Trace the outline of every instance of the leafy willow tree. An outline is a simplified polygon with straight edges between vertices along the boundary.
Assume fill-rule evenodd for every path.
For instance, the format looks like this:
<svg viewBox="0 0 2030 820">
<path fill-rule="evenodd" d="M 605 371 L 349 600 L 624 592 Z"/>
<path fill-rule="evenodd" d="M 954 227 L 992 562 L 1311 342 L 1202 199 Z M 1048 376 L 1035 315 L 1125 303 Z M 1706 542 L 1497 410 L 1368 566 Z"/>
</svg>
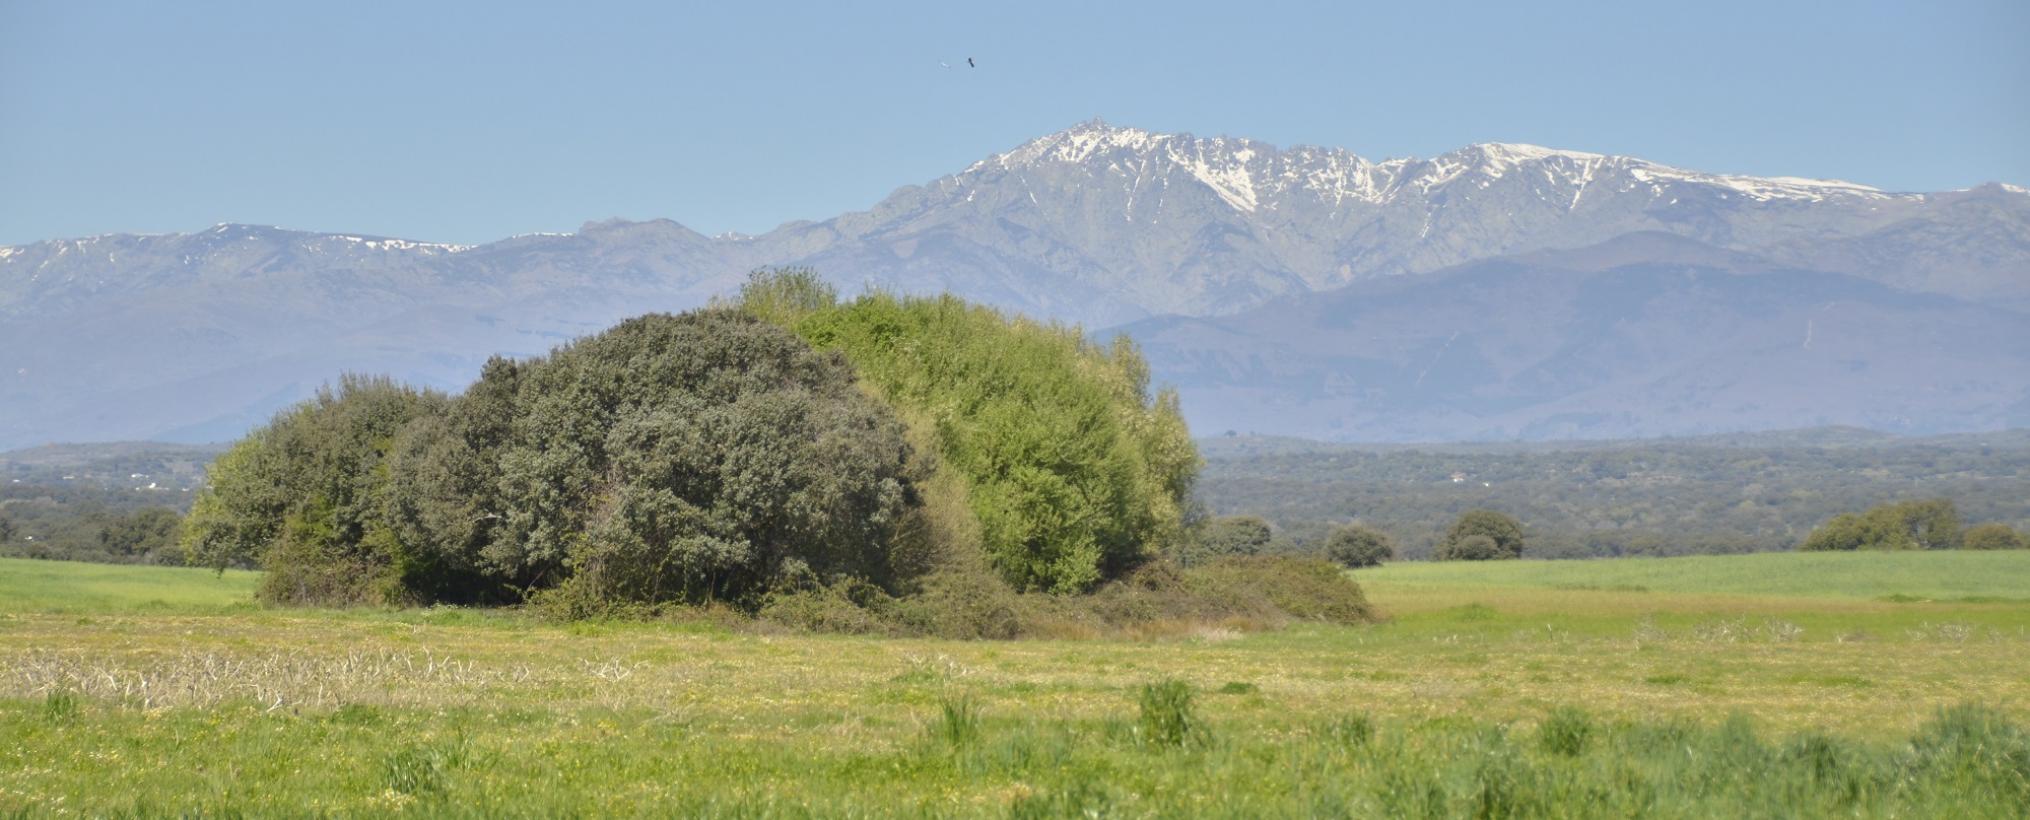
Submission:
<svg viewBox="0 0 2030 820">
<path fill-rule="evenodd" d="M 1172 392 L 1150 393 L 1148 366 L 1125 336 L 1105 346 L 1091 343 L 1078 329 L 1013 318 L 953 297 L 913 298 L 876 293 L 843 303 L 810 270 L 759 271 L 742 293 L 743 309 L 794 330 L 818 348 L 840 351 L 936 450 L 940 470 L 958 488 L 989 562 L 1017 589 L 1074 592 L 1120 574 L 1149 556 L 1151 548 L 1180 538 L 1189 494 L 1199 461 Z"/>
<path fill-rule="evenodd" d="M 1520 558 L 1524 549 L 1524 537 L 1521 524 L 1511 516 L 1492 510 L 1476 509 L 1463 513 L 1448 530 L 1437 551 L 1437 560 L 1491 560 Z M 1487 539 L 1491 546 L 1479 542 L 1467 543 L 1477 537 Z"/>
<path fill-rule="evenodd" d="M 1953 549 L 1961 545 L 1961 530 L 1956 506 L 1948 499 L 1927 499 L 1880 504 L 1864 512 L 1838 515 L 1813 530 L 1797 548 L 1801 551 L 1908 550 Z"/>
<path fill-rule="evenodd" d="M 1397 553 L 1394 541 L 1387 534 L 1360 524 L 1346 524 L 1333 529 L 1326 539 L 1324 549 L 1328 559 L 1344 567 L 1355 568 L 1379 566 L 1382 562 L 1394 559 Z"/>
</svg>

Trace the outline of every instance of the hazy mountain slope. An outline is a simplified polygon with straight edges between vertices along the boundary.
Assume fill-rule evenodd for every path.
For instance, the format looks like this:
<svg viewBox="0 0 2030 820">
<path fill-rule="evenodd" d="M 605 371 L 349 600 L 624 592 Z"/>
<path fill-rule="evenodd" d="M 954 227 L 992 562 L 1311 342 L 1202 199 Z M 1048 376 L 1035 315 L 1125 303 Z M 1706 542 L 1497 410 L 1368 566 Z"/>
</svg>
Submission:
<svg viewBox="0 0 2030 820">
<path fill-rule="evenodd" d="M 345 371 L 387 372 L 421 384 L 461 388 L 490 354 L 530 355 L 642 312 L 691 308 L 738 281 L 727 269 L 684 277 L 671 272 L 704 269 L 701 258 L 726 266 L 711 241 L 667 222 L 588 226 L 578 235 L 522 237 L 471 249 L 240 226 L 221 226 L 205 233 L 156 237 L 107 237 L 30 245 L 0 261 L 7 307 L 0 309 L 0 447 L 66 440 L 145 438 L 204 441 L 232 438 Z"/>
<path fill-rule="evenodd" d="M 1278 301 L 1229 316 L 1148 319 L 1122 328 L 1140 341 L 1158 378 L 1180 386 L 1187 415 L 1200 435 L 1234 430 L 1362 441 L 1596 438 L 1692 434 L 1816 425 L 1847 425 L 1920 434 L 2030 424 L 2030 317 L 1941 295 L 1911 294 L 1851 276 L 1747 265 L 1738 256 L 1686 246 L 1667 253 L 1654 246 L 1687 243 L 1641 236 L 1579 252 L 1475 263 L 1429 275 L 1362 282 L 1333 292 Z M 1734 266 L 1641 261 L 1626 245 L 1649 246 L 1654 255 L 1727 258 Z"/>
<path fill-rule="evenodd" d="M 1207 316 L 1243 311 L 1282 298 L 1490 259 L 1597 246 L 1633 234 L 1695 238 L 1696 251 L 1652 240 L 1615 247 L 1618 264 L 1687 260 L 1733 270 L 1730 253 L 1756 264 L 1815 270 L 2004 306 L 2030 306 L 2030 192 L 2002 184 L 1943 194 L 1891 194 L 1843 182 L 1732 177 L 1675 169 L 1636 159 L 1503 144 L 1476 145 L 1430 159 L 1367 160 L 1348 151 L 1154 133 L 1092 122 L 1040 138 L 923 186 L 905 186 L 868 210 L 752 236 L 706 237 L 669 221 L 590 223 L 574 234 L 521 236 L 474 247 L 230 225 L 178 236 L 111 235 L 0 248 L 0 448 L 60 440 L 229 437 L 344 370 L 377 371 L 440 387 L 460 387 L 488 354 L 527 355 L 641 312 L 691 308 L 732 290 L 752 267 L 807 263 L 855 293 L 865 284 L 916 293 L 946 290 L 1016 311 L 1098 327 L 1164 314 Z M 1993 424 L 1989 410 L 1961 409 L 1921 425 Z M 1574 392 L 1568 413 L 1618 413 Z M 1576 378 L 1546 371 L 1542 391 Z"/>
</svg>

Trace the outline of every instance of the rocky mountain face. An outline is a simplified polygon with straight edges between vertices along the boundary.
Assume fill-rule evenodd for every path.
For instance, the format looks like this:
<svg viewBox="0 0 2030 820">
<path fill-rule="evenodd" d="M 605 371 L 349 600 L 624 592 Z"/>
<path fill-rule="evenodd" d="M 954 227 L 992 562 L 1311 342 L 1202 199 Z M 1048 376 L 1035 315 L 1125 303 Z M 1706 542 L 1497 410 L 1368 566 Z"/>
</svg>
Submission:
<svg viewBox="0 0 2030 820">
<path fill-rule="evenodd" d="M 1772 384 L 1827 399 L 1760 402 L 1757 412 L 1725 412 L 1709 380 L 1621 391 L 1611 407 L 1582 375 L 1598 361 L 1581 357 L 1493 407 L 1431 396 L 1425 385 L 1341 394 L 1320 404 L 1320 384 L 1363 383 L 1370 336 L 1408 346 L 1425 310 L 1456 313 L 1471 300 L 1442 282 L 1559 282 L 1573 316 L 1618 305 L 1626 271 L 1727 273 L 1726 297 L 1697 308 L 1758 333 L 1791 334 L 1789 314 L 1756 302 L 1775 281 L 1811 298 L 1870 293 L 1878 322 L 1971 321 L 1998 334 L 1978 361 L 2030 370 L 2015 347 L 2030 299 L 2030 191 L 2000 184 L 1944 194 L 1888 193 L 1852 183 L 1707 175 L 1627 158 L 1504 144 L 1476 145 L 1431 159 L 1368 160 L 1346 151 L 1154 133 L 1093 122 L 1047 136 L 922 186 L 904 187 L 870 209 L 815 223 L 792 223 L 760 236 L 706 237 L 669 221 L 590 223 L 575 234 L 522 236 L 474 247 L 230 225 L 178 236 L 113 235 L 0 248 L 0 448 L 70 440 L 231 438 L 343 371 L 385 372 L 435 387 L 460 388 L 489 354 L 528 355 L 643 311 L 687 309 L 734 290 L 746 271 L 761 265 L 812 265 L 852 293 L 868 285 L 910 292 L 948 291 L 1032 315 L 1102 327 L 1125 323 L 1156 350 L 1157 377 L 1187 386 L 1187 411 L 1204 426 L 1327 435 L 1447 438 L 1696 431 L 1810 424 L 1821 418 L 1913 430 L 1983 429 L 2021 417 L 2001 381 L 1971 393 L 1901 380 L 1932 403 L 1881 400 L 1856 385 L 1889 381 L 1811 370 L 1830 385 Z M 1232 333 L 1353 323 L 1363 328 L 1329 337 L 1338 358 L 1262 359 L 1263 368 L 1233 367 L 1242 350 L 1268 357 L 1291 339 L 1253 344 Z M 1511 301 L 1478 304 L 1512 339 L 1480 338 L 1485 349 L 1534 350 L 1544 332 Z M 1654 280 L 1656 307 L 1615 321 L 1669 323 L 1671 299 L 1715 286 Z M 1875 346 L 1848 353 L 1875 373 L 1930 365 Z M 1649 346 L 1690 341 L 1661 331 L 1640 337 Z M 1848 412 L 1835 402 L 1862 400 L 1872 409 Z M 1572 421 L 1545 423 L 1524 405 Z M 1370 424 L 1382 412 L 1419 419 Z M 1329 303 L 1340 315 L 1302 312 Z"/>
</svg>

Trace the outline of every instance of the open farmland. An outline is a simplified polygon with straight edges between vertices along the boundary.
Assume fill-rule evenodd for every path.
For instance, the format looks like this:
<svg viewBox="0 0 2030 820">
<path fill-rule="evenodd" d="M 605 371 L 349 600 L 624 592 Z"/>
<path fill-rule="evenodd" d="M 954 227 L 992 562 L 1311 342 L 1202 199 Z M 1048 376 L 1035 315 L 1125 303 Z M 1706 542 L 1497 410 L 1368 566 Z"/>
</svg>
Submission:
<svg viewBox="0 0 2030 820">
<path fill-rule="evenodd" d="M 645 814 L 1213 815 L 1676 816 L 1803 814 L 2021 816 L 2030 794 L 2030 553 L 1781 555 L 1559 563 L 1401 564 L 1355 574 L 1390 621 L 1371 627 L 1298 626 L 1254 635 L 1211 629 L 1169 639 L 971 642 L 770 634 L 731 620 L 553 625 L 506 613 L 459 609 L 318 611 L 262 609 L 249 604 L 253 575 L 0 561 L 0 814 Z M 1171 679 L 1191 687 L 1188 707 L 1142 687 Z"/>
</svg>

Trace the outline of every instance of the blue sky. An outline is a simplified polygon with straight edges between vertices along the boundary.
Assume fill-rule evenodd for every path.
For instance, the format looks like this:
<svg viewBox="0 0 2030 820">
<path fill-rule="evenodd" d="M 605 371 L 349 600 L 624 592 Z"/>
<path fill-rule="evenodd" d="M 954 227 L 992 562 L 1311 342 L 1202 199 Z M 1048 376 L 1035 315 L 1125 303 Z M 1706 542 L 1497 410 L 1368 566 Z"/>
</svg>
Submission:
<svg viewBox="0 0 2030 820">
<path fill-rule="evenodd" d="M 668 217 L 705 232 L 764 231 L 786 220 L 822 218 L 872 204 L 894 188 L 951 173 L 986 155 L 1095 116 L 1137 127 L 1349 148 L 1371 158 L 1438 153 L 1473 142 L 1508 141 L 1625 154 L 1708 171 L 1841 178 L 1898 190 L 1942 190 L 1991 181 L 2030 182 L 2030 1 L 1875 2 L 1207 3 L 827 3 L 136 3 L 0 0 L 0 244 L 119 231 L 187 231 L 226 221 L 476 243 L 522 232 L 572 230 L 588 219 Z"/>
</svg>

